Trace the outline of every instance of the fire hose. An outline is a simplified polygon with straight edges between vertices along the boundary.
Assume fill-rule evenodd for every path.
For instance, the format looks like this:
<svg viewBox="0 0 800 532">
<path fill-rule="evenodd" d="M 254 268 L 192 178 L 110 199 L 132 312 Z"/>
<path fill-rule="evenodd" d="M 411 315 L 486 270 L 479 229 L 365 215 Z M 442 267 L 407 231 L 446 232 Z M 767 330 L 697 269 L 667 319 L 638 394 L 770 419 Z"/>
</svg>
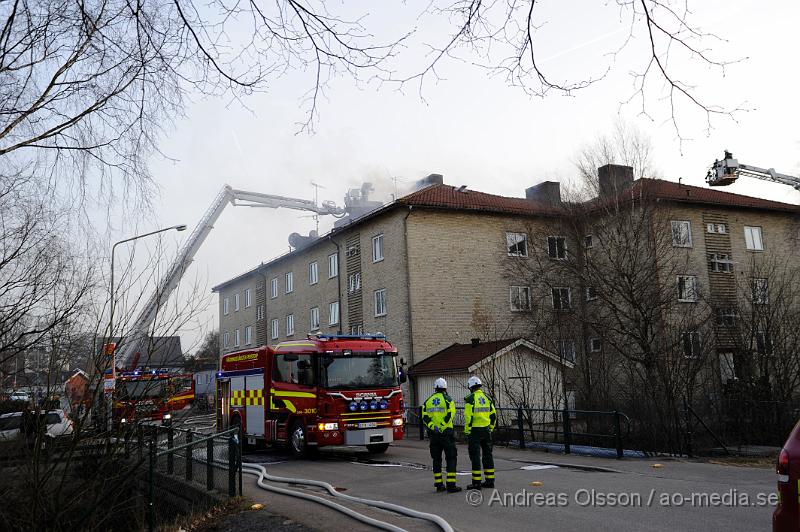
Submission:
<svg viewBox="0 0 800 532">
<path fill-rule="evenodd" d="M 364 515 L 344 506 L 324 498 L 310 494 L 269 485 L 264 481 L 287 483 L 320 487 L 324 489 L 333 497 L 391 511 L 403 515 L 428 521 L 432 523 L 445 532 L 453 532 L 452 528 L 447 521 L 437 515 L 418 511 L 400 505 L 357 497 L 341 493 L 330 484 L 322 481 L 274 476 L 267 473 L 265 467 L 259 464 L 251 463 L 242 463 L 242 471 L 259 477 L 257 483 L 262 489 L 319 503 L 329 507 L 360 521 L 384 530 L 389 530 L 393 532 L 406 532 L 402 528 Z"/>
</svg>

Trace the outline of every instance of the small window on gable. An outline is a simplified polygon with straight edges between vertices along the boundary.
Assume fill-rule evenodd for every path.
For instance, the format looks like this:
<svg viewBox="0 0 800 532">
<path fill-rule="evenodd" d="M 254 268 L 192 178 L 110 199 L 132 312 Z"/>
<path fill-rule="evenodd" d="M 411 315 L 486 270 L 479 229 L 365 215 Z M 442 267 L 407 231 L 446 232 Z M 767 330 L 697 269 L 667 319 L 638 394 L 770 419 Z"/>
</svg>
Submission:
<svg viewBox="0 0 800 532">
<path fill-rule="evenodd" d="M 506 232 L 507 248 L 507 252 L 508 256 L 526 257 L 528 256 L 527 235 L 526 233 L 522 233 Z"/>
</svg>

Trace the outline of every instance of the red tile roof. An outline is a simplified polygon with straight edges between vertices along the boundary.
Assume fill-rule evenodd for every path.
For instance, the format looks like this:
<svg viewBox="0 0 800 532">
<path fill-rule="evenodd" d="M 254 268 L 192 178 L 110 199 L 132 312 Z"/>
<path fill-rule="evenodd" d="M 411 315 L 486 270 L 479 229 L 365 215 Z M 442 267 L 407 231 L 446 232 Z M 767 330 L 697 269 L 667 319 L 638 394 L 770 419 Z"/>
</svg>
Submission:
<svg viewBox="0 0 800 532">
<path fill-rule="evenodd" d="M 398 199 L 396 203 L 402 205 L 475 211 L 494 212 L 508 214 L 527 215 L 558 214 L 560 210 L 546 203 L 524 198 L 507 197 L 489 194 L 467 189 L 460 191 L 456 187 L 442 184 L 425 188 Z"/>
<path fill-rule="evenodd" d="M 500 341 L 480 343 L 476 346 L 469 344 L 463 344 L 455 343 L 408 369 L 410 375 L 418 375 L 435 374 L 466 370 L 471 366 L 501 350 L 511 344 L 519 340 L 519 338 L 500 340 Z"/>
</svg>

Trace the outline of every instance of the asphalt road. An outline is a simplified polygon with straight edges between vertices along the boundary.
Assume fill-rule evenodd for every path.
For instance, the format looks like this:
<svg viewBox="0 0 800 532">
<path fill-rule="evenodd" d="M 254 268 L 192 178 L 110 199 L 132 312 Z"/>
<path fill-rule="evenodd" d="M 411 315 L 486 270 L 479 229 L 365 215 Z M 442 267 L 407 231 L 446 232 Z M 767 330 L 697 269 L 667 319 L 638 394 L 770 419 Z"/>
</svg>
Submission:
<svg viewBox="0 0 800 532">
<path fill-rule="evenodd" d="M 436 514 L 446 519 L 455 530 L 468 531 L 506 530 L 561 531 L 670 531 L 695 530 L 728 532 L 770 530 L 773 505 L 776 500 L 776 478 L 772 470 L 700 463 L 678 460 L 618 460 L 558 455 L 496 447 L 497 490 L 483 490 L 479 496 L 466 490 L 457 494 L 435 493 L 426 442 L 407 440 L 394 444 L 386 454 L 375 457 L 354 449 L 324 450 L 318 459 L 297 461 L 274 449 L 247 454 L 243 460 L 263 463 L 272 475 L 323 480 L 351 495 L 385 501 Z M 257 487 L 254 477 L 245 475 L 245 496 L 264 504 L 271 511 L 318 530 L 371 530 L 367 526 L 319 505 L 267 492 Z M 348 502 L 350 508 L 409 530 L 437 530 L 425 522 Z M 459 486 L 469 484 L 469 464 L 465 445 L 459 447 Z M 313 489 L 276 484 L 280 486 L 322 493 Z"/>
</svg>

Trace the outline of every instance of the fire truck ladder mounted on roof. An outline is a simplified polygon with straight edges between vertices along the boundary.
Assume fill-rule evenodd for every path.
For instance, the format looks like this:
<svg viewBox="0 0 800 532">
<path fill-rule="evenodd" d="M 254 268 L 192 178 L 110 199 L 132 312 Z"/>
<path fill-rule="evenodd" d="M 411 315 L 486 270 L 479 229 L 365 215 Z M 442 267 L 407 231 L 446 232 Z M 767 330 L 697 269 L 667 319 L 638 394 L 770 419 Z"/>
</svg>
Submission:
<svg viewBox="0 0 800 532">
<path fill-rule="evenodd" d="M 708 172 L 706 178 L 707 183 L 711 186 L 726 186 L 731 184 L 737 180 L 739 176 L 745 176 L 788 185 L 800 191 L 800 177 L 793 176 L 776 172 L 773 168 L 767 169 L 739 163 L 733 156 L 731 152 L 725 151 L 723 160 L 716 160 Z"/>
<path fill-rule="evenodd" d="M 234 189 L 226 183 L 218 194 L 179 252 L 176 258 L 152 295 L 139 313 L 117 355 L 117 365 L 126 368 L 139 341 L 147 337 L 148 330 L 152 325 L 162 304 L 167 300 L 178 284 L 219 217 L 228 204 L 247 207 L 285 208 L 313 212 L 319 215 L 333 215 L 339 217 L 346 214 L 346 210 L 329 201 L 323 202 L 321 206 L 312 201 Z"/>
</svg>

